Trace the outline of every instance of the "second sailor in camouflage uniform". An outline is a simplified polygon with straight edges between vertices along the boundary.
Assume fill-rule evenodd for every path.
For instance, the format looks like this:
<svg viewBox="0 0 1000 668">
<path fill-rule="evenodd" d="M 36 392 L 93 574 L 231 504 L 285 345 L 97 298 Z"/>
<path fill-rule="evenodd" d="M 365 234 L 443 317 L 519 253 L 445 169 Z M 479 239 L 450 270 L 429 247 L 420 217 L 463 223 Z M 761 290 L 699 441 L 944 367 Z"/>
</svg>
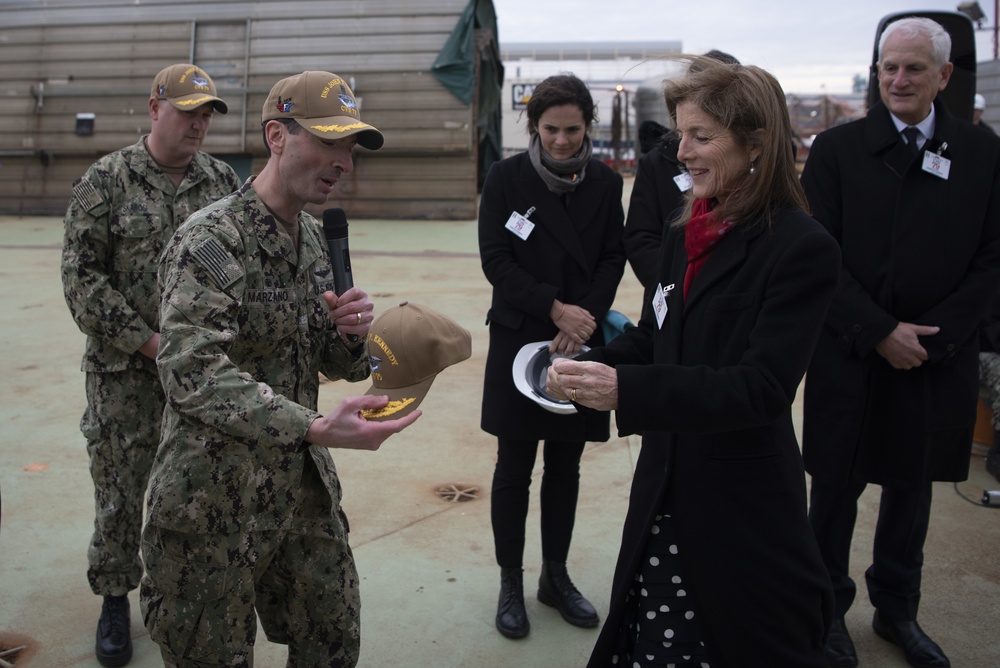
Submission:
<svg viewBox="0 0 1000 668">
<path fill-rule="evenodd" d="M 64 295 L 74 319 L 87 338 L 82 370 L 86 372 L 87 408 L 79 425 L 86 438 L 95 493 L 96 519 L 88 554 L 88 578 L 93 592 L 106 598 L 97 637 L 97 656 L 103 665 L 124 665 L 131 655 L 127 593 L 138 587 L 142 572 L 139 551 L 144 496 L 150 467 L 158 444 L 164 400 L 154 361 L 157 348 L 159 292 L 156 273 L 160 256 L 168 240 L 189 215 L 234 191 L 241 184 L 232 167 L 199 150 L 215 111 L 228 111 L 207 74 L 195 65 L 179 64 L 163 69 L 154 80 L 149 101 L 152 130 L 133 145 L 100 158 L 75 185 L 66 217 L 62 265 Z"/>
<path fill-rule="evenodd" d="M 360 644 L 360 599 L 339 482 L 329 448 L 377 449 L 385 438 L 412 423 L 420 411 L 391 422 L 366 422 L 359 411 L 385 406 L 388 397 L 350 396 L 325 417 L 317 412 L 318 374 L 355 381 L 369 376 L 363 342 L 373 318 L 373 305 L 365 292 L 354 286 L 337 298 L 320 224 L 301 209 L 307 203 L 323 204 L 342 174 L 353 169 L 352 152 L 356 143 L 373 150 L 382 147 L 382 133 L 360 121 L 352 92 L 340 77 L 326 72 L 307 72 L 277 83 L 266 100 L 262 120 L 269 157 L 264 169 L 232 195 L 197 214 L 182 227 L 167 250 L 160 270 L 162 341 L 157 362 L 167 398 L 162 437 L 150 481 L 148 519 L 142 540 L 146 572 L 140 592 L 144 621 L 167 666 L 252 666 L 258 615 L 269 640 L 289 645 L 288 665 L 309 668 L 356 665 Z"/>
</svg>

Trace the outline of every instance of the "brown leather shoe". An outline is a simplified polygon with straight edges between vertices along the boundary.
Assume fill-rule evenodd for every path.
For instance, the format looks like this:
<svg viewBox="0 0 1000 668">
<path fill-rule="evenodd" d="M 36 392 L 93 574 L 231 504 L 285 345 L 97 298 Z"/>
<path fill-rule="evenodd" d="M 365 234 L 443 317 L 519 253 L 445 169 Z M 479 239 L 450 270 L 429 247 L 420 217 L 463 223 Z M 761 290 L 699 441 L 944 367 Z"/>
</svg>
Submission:
<svg viewBox="0 0 1000 668">
<path fill-rule="evenodd" d="M 876 609 L 873 619 L 872 626 L 877 635 L 901 648 L 908 663 L 915 668 L 950 668 L 950 662 L 942 650 L 920 627 L 916 621 L 894 621 L 883 618 Z"/>
</svg>

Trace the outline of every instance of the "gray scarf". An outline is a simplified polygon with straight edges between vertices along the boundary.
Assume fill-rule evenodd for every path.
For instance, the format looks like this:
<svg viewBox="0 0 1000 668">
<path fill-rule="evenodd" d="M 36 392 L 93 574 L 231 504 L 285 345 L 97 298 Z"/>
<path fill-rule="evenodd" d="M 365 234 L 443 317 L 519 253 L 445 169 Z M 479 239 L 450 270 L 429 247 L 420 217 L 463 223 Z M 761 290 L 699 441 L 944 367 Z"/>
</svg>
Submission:
<svg viewBox="0 0 1000 668">
<path fill-rule="evenodd" d="M 586 136 L 580 150 L 574 157 L 564 160 L 556 160 L 541 148 L 540 138 L 537 132 L 531 135 L 529 142 L 528 152 L 531 163 L 549 190 L 556 195 L 560 195 L 573 192 L 584 180 L 586 168 L 592 154 L 592 142 L 590 136 Z"/>
</svg>

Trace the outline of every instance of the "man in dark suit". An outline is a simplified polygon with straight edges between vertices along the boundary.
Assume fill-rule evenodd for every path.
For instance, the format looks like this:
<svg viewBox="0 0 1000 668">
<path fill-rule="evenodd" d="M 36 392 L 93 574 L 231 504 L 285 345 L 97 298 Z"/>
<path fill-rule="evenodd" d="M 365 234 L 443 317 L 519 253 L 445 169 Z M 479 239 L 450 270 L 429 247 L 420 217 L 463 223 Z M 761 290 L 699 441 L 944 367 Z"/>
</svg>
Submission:
<svg viewBox="0 0 1000 668">
<path fill-rule="evenodd" d="M 831 666 L 857 666 L 858 659 L 843 619 L 856 594 L 848 567 L 858 499 L 868 483 L 880 484 L 883 490 L 871 564 L 866 573 L 867 592 L 876 610 L 872 624 L 877 635 L 901 647 L 910 666 L 940 667 L 951 665 L 943 651 L 916 623 L 924 547 L 930 512 L 932 481 L 960 481 L 967 478 L 978 387 L 978 326 L 1000 280 L 1000 141 L 951 115 L 937 96 L 951 78 L 950 35 L 930 19 L 905 18 L 888 25 L 880 41 L 878 70 L 881 99 L 864 118 L 819 134 L 801 177 L 813 213 L 841 244 L 843 261 L 840 283 L 806 377 L 803 450 L 807 471 L 812 475 L 810 519 L 835 588 L 835 619 L 826 647 Z"/>
</svg>

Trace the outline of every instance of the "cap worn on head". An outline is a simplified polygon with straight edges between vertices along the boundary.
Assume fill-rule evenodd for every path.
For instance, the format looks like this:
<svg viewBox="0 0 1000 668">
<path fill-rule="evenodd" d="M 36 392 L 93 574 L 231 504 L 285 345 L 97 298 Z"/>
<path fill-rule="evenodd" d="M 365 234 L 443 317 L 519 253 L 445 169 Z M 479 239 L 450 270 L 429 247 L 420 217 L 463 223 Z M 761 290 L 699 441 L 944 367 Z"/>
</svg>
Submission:
<svg viewBox="0 0 1000 668">
<path fill-rule="evenodd" d="M 384 145 L 384 138 L 381 132 L 374 127 L 362 122 L 356 98 L 346 81 L 338 75 L 322 71 L 307 71 L 278 81 L 271 90 L 265 102 L 262 112 L 262 125 L 270 120 L 294 119 L 311 134 L 326 139 L 337 139 L 356 135 L 358 144 L 370 150 L 378 150 Z"/>
<path fill-rule="evenodd" d="M 388 395 L 389 401 L 384 408 L 361 411 L 366 419 L 379 421 L 403 417 L 417 408 L 426 395 L 437 374 L 448 367 L 471 357 L 471 336 L 469 332 L 449 318 L 425 306 L 404 302 L 398 306 L 388 310 L 375 319 L 369 331 L 367 342 L 373 385 L 366 395 Z"/>
<path fill-rule="evenodd" d="M 192 64 L 174 64 L 160 71 L 153 80 L 150 97 L 160 100 L 165 100 L 179 110 L 189 111 L 207 103 L 212 103 L 216 111 L 223 114 L 228 113 L 228 105 L 218 96 L 214 82 L 204 70 Z"/>
<path fill-rule="evenodd" d="M 974 99 L 974 110 L 985 110 L 985 97 L 980 94 L 975 94 Z"/>
</svg>

